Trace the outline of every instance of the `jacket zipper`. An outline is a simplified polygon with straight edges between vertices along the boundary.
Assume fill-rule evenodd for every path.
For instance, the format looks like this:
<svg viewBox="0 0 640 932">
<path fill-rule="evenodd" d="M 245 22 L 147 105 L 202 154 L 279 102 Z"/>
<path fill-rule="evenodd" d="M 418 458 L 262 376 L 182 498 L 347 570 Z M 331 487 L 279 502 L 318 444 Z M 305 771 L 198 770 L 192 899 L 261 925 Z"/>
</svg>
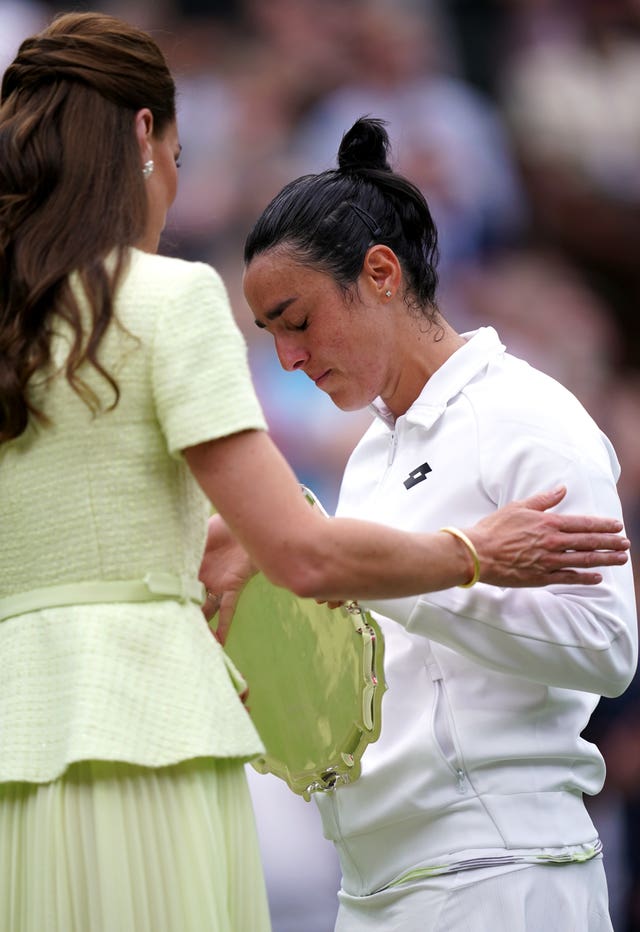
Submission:
<svg viewBox="0 0 640 932">
<path fill-rule="evenodd" d="M 434 676 L 435 671 L 430 669 L 435 692 L 434 701 L 433 726 L 434 738 L 444 760 L 456 779 L 457 791 L 462 795 L 468 791 L 468 782 L 466 773 L 462 764 L 448 716 L 446 695 L 444 690 L 443 677 L 439 672 Z"/>
<path fill-rule="evenodd" d="M 457 748 L 449 718 L 447 697 L 444 688 L 443 677 L 436 660 L 432 654 L 427 660 L 427 667 L 434 686 L 434 704 L 433 727 L 434 740 L 446 764 L 455 776 L 458 794 L 466 794 L 469 785 L 467 775 L 461 762 L 461 758 Z M 398 444 L 397 427 L 390 434 L 387 461 L 387 468 L 393 464 Z"/>
<path fill-rule="evenodd" d="M 390 434 L 389 449 L 388 447 L 387 467 L 391 466 L 394 460 L 397 447 L 397 431 L 393 430 Z"/>
</svg>

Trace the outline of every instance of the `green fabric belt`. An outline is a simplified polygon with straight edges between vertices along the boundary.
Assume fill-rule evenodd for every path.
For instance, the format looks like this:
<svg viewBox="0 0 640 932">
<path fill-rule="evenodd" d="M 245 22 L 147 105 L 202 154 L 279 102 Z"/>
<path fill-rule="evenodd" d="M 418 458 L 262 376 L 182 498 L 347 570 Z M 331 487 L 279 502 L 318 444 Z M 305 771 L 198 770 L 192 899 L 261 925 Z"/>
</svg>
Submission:
<svg viewBox="0 0 640 932">
<path fill-rule="evenodd" d="M 152 572 L 145 575 L 144 579 L 103 581 L 87 581 L 68 583 L 36 589 L 11 595 L 0 599 L 0 621 L 10 617 L 42 609 L 70 605 L 122 602 L 143 602 L 172 599 L 184 602 L 192 601 L 200 605 L 205 601 L 205 587 L 199 581 L 190 577 L 160 572 Z"/>
</svg>

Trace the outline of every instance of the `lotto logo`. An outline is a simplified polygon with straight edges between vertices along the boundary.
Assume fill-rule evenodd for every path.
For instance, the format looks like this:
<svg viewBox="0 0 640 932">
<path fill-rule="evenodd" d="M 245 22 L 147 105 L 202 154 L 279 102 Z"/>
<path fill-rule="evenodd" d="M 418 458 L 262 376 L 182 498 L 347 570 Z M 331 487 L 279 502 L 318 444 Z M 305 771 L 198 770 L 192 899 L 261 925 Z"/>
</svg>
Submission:
<svg viewBox="0 0 640 932">
<path fill-rule="evenodd" d="M 425 462 L 410 473 L 408 477 L 404 482 L 404 486 L 408 490 L 419 483 L 423 481 L 432 470 L 428 463 Z"/>
</svg>

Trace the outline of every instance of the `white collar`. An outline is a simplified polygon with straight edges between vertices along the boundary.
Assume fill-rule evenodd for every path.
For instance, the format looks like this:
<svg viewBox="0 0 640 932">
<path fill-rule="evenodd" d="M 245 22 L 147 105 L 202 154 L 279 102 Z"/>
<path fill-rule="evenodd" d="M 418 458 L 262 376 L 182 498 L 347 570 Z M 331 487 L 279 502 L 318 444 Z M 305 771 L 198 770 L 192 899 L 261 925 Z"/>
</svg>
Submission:
<svg viewBox="0 0 640 932">
<path fill-rule="evenodd" d="M 397 422 L 403 418 L 410 422 L 414 420 L 427 427 L 431 426 L 444 412 L 448 404 L 491 360 L 505 352 L 506 348 L 493 327 L 482 327 L 476 330 L 462 334 L 466 342 L 451 355 L 439 369 L 428 379 L 419 395 L 404 415 L 396 419 L 379 396 L 369 407 L 372 412 L 387 425 L 390 430 L 394 430 Z"/>
</svg>

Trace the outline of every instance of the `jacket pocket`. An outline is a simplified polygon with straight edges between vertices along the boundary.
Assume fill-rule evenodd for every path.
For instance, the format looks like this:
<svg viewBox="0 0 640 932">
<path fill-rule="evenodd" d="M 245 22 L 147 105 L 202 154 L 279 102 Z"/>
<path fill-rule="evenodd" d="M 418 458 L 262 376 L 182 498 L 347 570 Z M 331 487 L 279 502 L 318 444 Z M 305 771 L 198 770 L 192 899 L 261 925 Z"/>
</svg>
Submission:
<svg viewBox="0 0 640 932">
<path fill-rule="evenodd" d="M 456 783 L 457 791 L 461 794 L 467 793 L 469 788 L 469 781 L 462 762 L 462 757 L 458 747 L 452 723 L 452 717 L 442 675 L 439 670 L 431 663 L 429 667 L 434 689 L 434 700 L 432 725 L 434 742 Z"/>
</svg>

